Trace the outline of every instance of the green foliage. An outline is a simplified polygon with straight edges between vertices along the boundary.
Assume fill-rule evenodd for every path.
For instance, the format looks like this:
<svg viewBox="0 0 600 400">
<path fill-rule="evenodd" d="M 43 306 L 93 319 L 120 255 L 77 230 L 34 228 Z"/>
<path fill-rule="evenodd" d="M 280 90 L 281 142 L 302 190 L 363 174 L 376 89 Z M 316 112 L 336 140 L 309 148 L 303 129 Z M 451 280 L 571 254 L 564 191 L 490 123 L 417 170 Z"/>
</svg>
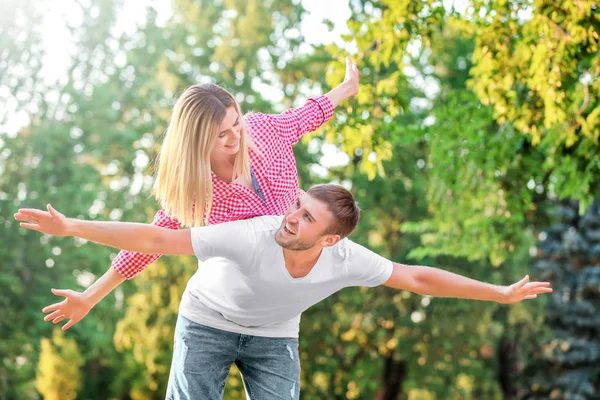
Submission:
<svg viewBox="0 0 600 400">
<path fill-rule="evenodd" d="M 488 258 L 496 267 L 506 260 L 515 249 L 515 243 L 522 243 L 527 232 L 523 230 L 524 217 L 534 208 L 535 187 L 528 188 L 528 182 L 543 177 L 539 167 L 542 160 L 538 157 L 524 157 L 522 149 L 528 145 L 523 137 L 508 126 L 499 129 L 494 123 L 490 108 L 480 105 L 472 94 L 462 91 L 455 91 L 440 99 L 435 111 L 435 123 L 426 129 L 426 136 L 430 149 L 428 164 L 430 175 L 427 197 L 430 203 L 428 221 L 404 225 L 402 230 L 421 232 L 422 246 L 412 251 L 410 255 L 417 258 L 447 254 L 463 257 L 473 261 Z"/>
<path fill-rule="evenodd" d="M 552 190 L 560 196 L 581 199 L 582 210 L 595 198 L 600 167 L 598 153 L 598 140 L 600 136 L 598 125 L 600 86 L 600 53 L 597 48 L 600 37 L 600 20 L 597 7 L 592 1 L 579 2 L 569 1 L 560 3 L 548 1 L 522 2 L 516 1 L 490 4 L 475 3 L 473 22 L 475 26 L 476 46 L 473 56 L 474 67 L 471 71 L 473 76 L 470 86 L 483 103 L 493 106 L 495 120 L 500 124 L 510 123 L 535 146 L 540 144 L 545 148 L 548 159 L 543 165 L 545 171 L 551 175 Z M 527 9 L 531 16 L 523 21 L 522 13 Z"/>
<path fill-rule="evenodd" d="M 338 143 L 342 150 L 352 157 L 358 152 L 362 157 L 357 166 L 372 179 L 378 174 L 384 176 L 383 162 L 392 159 L 392 136 L 395 129 L 393 122 L 395 117 L 409 112 L 409 99 L 406 94 L 411 88 L 406 76 L 403 72 L 405 51 L 407 46 L 417 34 L 427 38 L 429 25 L 441 17 L 441 6 L 434 6 L 434 2 L 384 2 L 377 6 L 378 13 L 369 12 L 361 2 L 353 1 L 354 13 L 348 24 L 351 34 L 343 38 L 355 47 L 358 54 L 355 61 L 361 67 L 361 86 L 356 99 L 337 108 L 334 123 L 326 127 L 325 133 L 328 141 Z M 342 80 L 345 72 L 343 56 L 348 55 L 347 50 L 331 45 L 327 49 L 336 61 L 332 63 L 327 75 L 327 81 L 331 85 Z M 370 7 L 376 7 L 370 3 Z"/>
<path fill-rule="evenodd" d="M 364 211 L 355 239 L 396 261 L 412 258 L 481 280 L 506 283 L 518 279 L 526 273 L 527 250 L 532 240 L 526 225 L 544 217 L 533 215 L 540 197 L 537 186 L 528 189 L 527 183 L 548 180 L 541 166 L 545 159 L 512 125 L 499 126 L 490 107 L 486 107 L 466 88 L 474 42 L 465 34 L 460 20 L 442 16 L 439 9 L 422 4 L 393 3 L 380 6 L 380 15 L 361 8 L 353 18 L 362 23 L 348 24 L 355 34 L 347 38 L 358 50 L 365 82 L 357 98 L 348 108 L 336 111 L 337 132 L 330 135 L 351 158 L 351 163 L 341 172 L 330 177 L 349 181 Z M 370 301 L 369 293 L 340 294 L 335 303 L 317 307 L 321 310 L 343 310 L 343 314 L 336 312 L 334 321 L 346 323 L 343 329 L 309 331 L 309 337 L 328 338 L 329 345 L 338 350 L 344 331 L 354 351 L 329 352 L 330 357 L 321 357 L 323 365 L 331 365 L 330 374 L 320 375 L 313 387 L 322 389 L 313 397 L 342 398 L 346 396 L 394 398 L 399 392 L 410 398 L 500 398 L 512 395 L 513 388 L 502 386 L 495 376 L 510 376 L 523 368 L 521 348 L 532 343 L 539 330 L 534 322 L 539 308 L 517 307 L 509 312 L 493 306 L 434 299 L 427 301 L 381 291 Z M 377 48 L 377 39 L 368 47 L 366 38 L 385 36 L 380 30 L 400 35 L 390 42 L 397 46 L 394 57 Z M 418 80 L 440 85 L 435 97 Z M 420 40 L 400 37 L 416 25 Z M 379 353 L 380 365 L 371 362 L 368 368 L 361 363 Z M 512 354 L 506 355 L 501 346 L 511 342 L 516 344 Z M 357 165 L 368 174 L 369 181 L 354 174 Z M 384 378 L 395 373 L 401 382 L 399 387 Z M 405 76 L 404 65 L 411 65 L 417 71 Z M 343 71 L 337 63 L 331 65 L 339 76 Z M 402 16 L 392 21 L 385 18 L 389 14 Z M 304 319 L 303 334 L 306 330 L 308 312 Z M 371 318 L 363 318 L 366 309 Z M 384 83 L 393 78 L 392 86 Z M 438 335 L 445 339 L 438 344 Z"/>
<path fill-rule="evenodd" d="M 582 211 L 597 192 L 600 173 L 598 142 L 599 95 L 598 8 L 590 2 L 505 1 L 493 2 L 474 0 L 463 14 L 446 10 L 439 2 L 379 1 L 350 0 L 352 14 L 345 46 L 315 46 L 310 53 L 299 52 L 303 39 L 298 30 L 304 11 L 297 1 L 173 1 L 173 16 L 164 23 L 151 7 L 135 33 L 115 36 L 115 25 L 122 1 L 77 2 L 82 11 L 82 25 L 69 28 L 75 40 L 75 53 L 66 76 L 55 85 L 42 82 L 39 73 L 42 57 L 38 27 L 44 19 L 39 3 L 32 0 L 10 6 L 0 19 L 0 100 L 8 105 L 0 110 L 0 123 L 5 123 L 9 114 L 21 110 L 31 117 L 16 136 L 0 133 L 0 168 L 1 310 L 7 323 L 1 325 L 0 361 L 0 399 L 49 397 L 57 382 L 72 380 L 78 398 L 164 399 L 172 350 L 172 338 L 179 299 L 196 261 L 188 258 L 164 258 L 101 303 L 65 337 L 54 335 L 39 310 L 55 300 L 48 290 L 55 286 L 81 290 L 109 267 L 110 250 L 70 239 L 49 238 L 18 229 L 9 215 L 21 206 L 42 207 L 49 202 L 70 216 L 148 222 L 158 207 L 151 197 L 152 167 L 176 95 L 188 85 L 200 82 L 219 83 L 234 93 L 245 111 L 270 112 L 297 104 L 305 94 L 326 91 L 344 79 L 344 56 L 350 54 L 360 67 L 361 85 L 359 95 L 338 107 L 333 121 L 295 148 L 302 188 L 320 181 L 336 181 L 351 186 L 364 212 L 353 239 L 398 262 L 414 260 L 494 283 L 510 283 L 526 274 L 528 253 L 537 229 L 549 225 L 548 198 L 567 197 L 579 198 Z M 465 399 L 500 399 L 524 392 L 513 383 L 532 353 L 538 354 L 543 301 L 506 307 L 446 299 L 431 299 L 383 288 L 345 289 L 306 312 L 301 327 L 302 390 L 304 398 Z M 568 368 L 580 348 L 596 345 L 559 336 L 543 349 L 542 363 L 527 368 Z M 314 175 L 311 168 L 320 164 L 320 144 L 333 143 L 349 156 L 349 164 L 331 169 L 326 177 Z M 586 296 L 594 293 L 595 271 L 582 274 L 569 270 L 573 289 Z M 566 373 L 559 386 L 536 386 L 537 394 L 567 393 L 581 375 Z M 244 399 L 243 385 L 234 367 L 228 381 L 226 398 Z M 552 302 L 552 321 L 563 321 L 574 308 Z M 281 99 L 265 98 L 269 86 L 281 90 Z"/>
<path fill-rule="evenodd" d="M 39 365 L 39 370 L 36 380 L 36 387 L 45 400 L 75 400 L 82 384 L 81 374 L 79 368 L 83 365 L 84 361 L 81 355 L 75 340 L 66 337 L 63 331 L 55 327 L 51 340 L 43 338 L 41 342 L 41 351 Z"/>
<path fill-rule="evenodd" d="M 540 234 L 536 249 L 534 271 L 544 278 L 555 282 L 555 288 L 549 302 L 546 323 L 552 330 L 552 336 L 546 339 L 543 345 L 533 350 L 534 361 L 529 365 L 527 384 L 524 398 L 531 399 L 563 398 L 568 399 L 594 399 L 598 397 L 598 384 L 600 380 L 600 340 L 597 334 L 600 324 L 597 311 L 600 305 L 600 202 L 597 198 L 582 217 L 578 218 L 577 213 L 579 206 L 576 202 L 561 202 L 553 210 L 558 222 Z"/>
</svg>

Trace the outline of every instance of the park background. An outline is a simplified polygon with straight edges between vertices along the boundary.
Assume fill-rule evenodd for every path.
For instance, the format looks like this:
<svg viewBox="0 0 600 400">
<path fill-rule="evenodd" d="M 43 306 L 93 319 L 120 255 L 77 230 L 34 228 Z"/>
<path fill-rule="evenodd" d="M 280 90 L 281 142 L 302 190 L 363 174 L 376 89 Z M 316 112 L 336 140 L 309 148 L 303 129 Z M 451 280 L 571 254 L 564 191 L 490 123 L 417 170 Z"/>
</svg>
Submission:
<svg viewBox="0 0 600 400">
<path fill-rule="evenodd" d="M 303 189 L 319 182 L 339 182 L 352 190 L 364 213 L 352 239 L 395 261 L 430 265 L 498 284 L 509 284 L 529 273 L 534 280 L 550 280 L 555 290 L 552 295 L 513 305 L 425 297 L 385 288 L 347 288 L 305 312 L 301 325 L 302 399 L 600 399 L 600 204 L 597 200 L 600 178 L 600 107 L 599 6 L 590 0 L 338 1 L 260 0 L 171 1 L 75 0 L 0 0 L 0 399 L 163 399 L 167 382 L 177 308 L 187 280 L 197 267 L 193 257 L 163 257 L 136 278 L 123 284 L 66 333 L 44 320 L 41 308 L 56 301 L 50 288 L 84 289 L 108 269 L 115 250 L 71 238 L 53 238 L 20 229 L 11 216 L 20 207 L 44 207 L 47 202 L 72 217 L 149 222 L 159 207 L 151 195 L 154 160 L 176 96 L 188 85 L 212 81 L 234 92 L 244 111 L 277 112 L 303 103 L 308 96 L 325 93 L 344 79 L 344 57 L 349 54 L 360 68 L 360 94 L 338 107 L 333 119 L 294 148 Z M 228 381 L 226 399 L 244 399 L 242 381 L 234 370 Z"/>
</svg>

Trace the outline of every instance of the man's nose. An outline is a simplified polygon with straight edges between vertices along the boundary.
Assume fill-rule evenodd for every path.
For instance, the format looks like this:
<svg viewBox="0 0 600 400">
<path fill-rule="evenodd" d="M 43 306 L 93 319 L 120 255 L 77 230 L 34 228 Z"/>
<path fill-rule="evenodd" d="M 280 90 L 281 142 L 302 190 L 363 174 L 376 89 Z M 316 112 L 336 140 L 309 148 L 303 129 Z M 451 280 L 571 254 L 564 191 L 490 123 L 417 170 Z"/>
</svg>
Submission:
<svg viewBox="0 0 600 400">
<path fill-rule="evenodd" d="M 293 212 L 288 216 L 288 221 L 293 223 L 297 223 L 298 221 L 299 215 L 299 211 L 301 210 L 297 210 Z"/>
</svg>

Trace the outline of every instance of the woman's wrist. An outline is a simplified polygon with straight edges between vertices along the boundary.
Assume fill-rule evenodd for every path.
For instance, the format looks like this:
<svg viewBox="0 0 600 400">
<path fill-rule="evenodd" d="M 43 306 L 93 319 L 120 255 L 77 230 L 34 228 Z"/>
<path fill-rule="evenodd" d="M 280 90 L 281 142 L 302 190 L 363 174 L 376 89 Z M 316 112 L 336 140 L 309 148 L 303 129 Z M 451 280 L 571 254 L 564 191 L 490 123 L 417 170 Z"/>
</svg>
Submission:
<svg viewBox="0 0 600 400">
<path fill-rule="evenodd" d="M 98 303 L 125 280 L 127 279 L 120 274 L 111 266 L 104 275 L 95 282 L 83 292 L 83 298 L 89 303 L 91 308 Z"/>
<path fill-rule="evenodd" d="M 356 94 L 355 92 L 355 88 L 347 82 L 343 82 L 335 88 L 326 94 L 324 95 L 330 100 L 334 107 L 336 107 L 345 100 L 352 96 Z"/>
</svg>

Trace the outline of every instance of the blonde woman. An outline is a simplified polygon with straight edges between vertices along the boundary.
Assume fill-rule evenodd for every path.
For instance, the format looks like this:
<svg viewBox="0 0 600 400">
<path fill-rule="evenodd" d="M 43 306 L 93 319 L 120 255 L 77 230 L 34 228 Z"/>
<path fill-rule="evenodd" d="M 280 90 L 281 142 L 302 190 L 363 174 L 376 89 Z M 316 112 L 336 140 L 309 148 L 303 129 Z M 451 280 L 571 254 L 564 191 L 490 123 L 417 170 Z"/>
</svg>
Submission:
<svg viewBox="0 0 600 400">
<path fill-rule="evenodd" d="M 163 208 L 155 215 L 153 224 L 171 229 L 221 223 L 266 215 L 282 215 L 301 193 L 292 146 L 306 133 L 316 130 L 332 116 L 336 106 L 358 92 L 359 79 L 357 67 L 347 57 L 345 80 L 326 95 L 311 98 L 302 106 L 277 115 L 254 113 L 243 115 L 233 95 L 217 85 L 210 84 L 190 86 L 177 100 L 160 150 L 155 185 L 155 196 Z M 47 307 L 62 310 L 61 318 L 52 319 L 54 323 L 69 319 L 62 329 L 66 330 L 84 318 L 91 309 L 123 281 L 135 277 L 162 254 L 144 254 L 135 252 L 121 251 L 103 276 L 82 293 L 69 290 L 51 290 L 55 295 L 66 297 L 63 301 Z"/>
</svg>

